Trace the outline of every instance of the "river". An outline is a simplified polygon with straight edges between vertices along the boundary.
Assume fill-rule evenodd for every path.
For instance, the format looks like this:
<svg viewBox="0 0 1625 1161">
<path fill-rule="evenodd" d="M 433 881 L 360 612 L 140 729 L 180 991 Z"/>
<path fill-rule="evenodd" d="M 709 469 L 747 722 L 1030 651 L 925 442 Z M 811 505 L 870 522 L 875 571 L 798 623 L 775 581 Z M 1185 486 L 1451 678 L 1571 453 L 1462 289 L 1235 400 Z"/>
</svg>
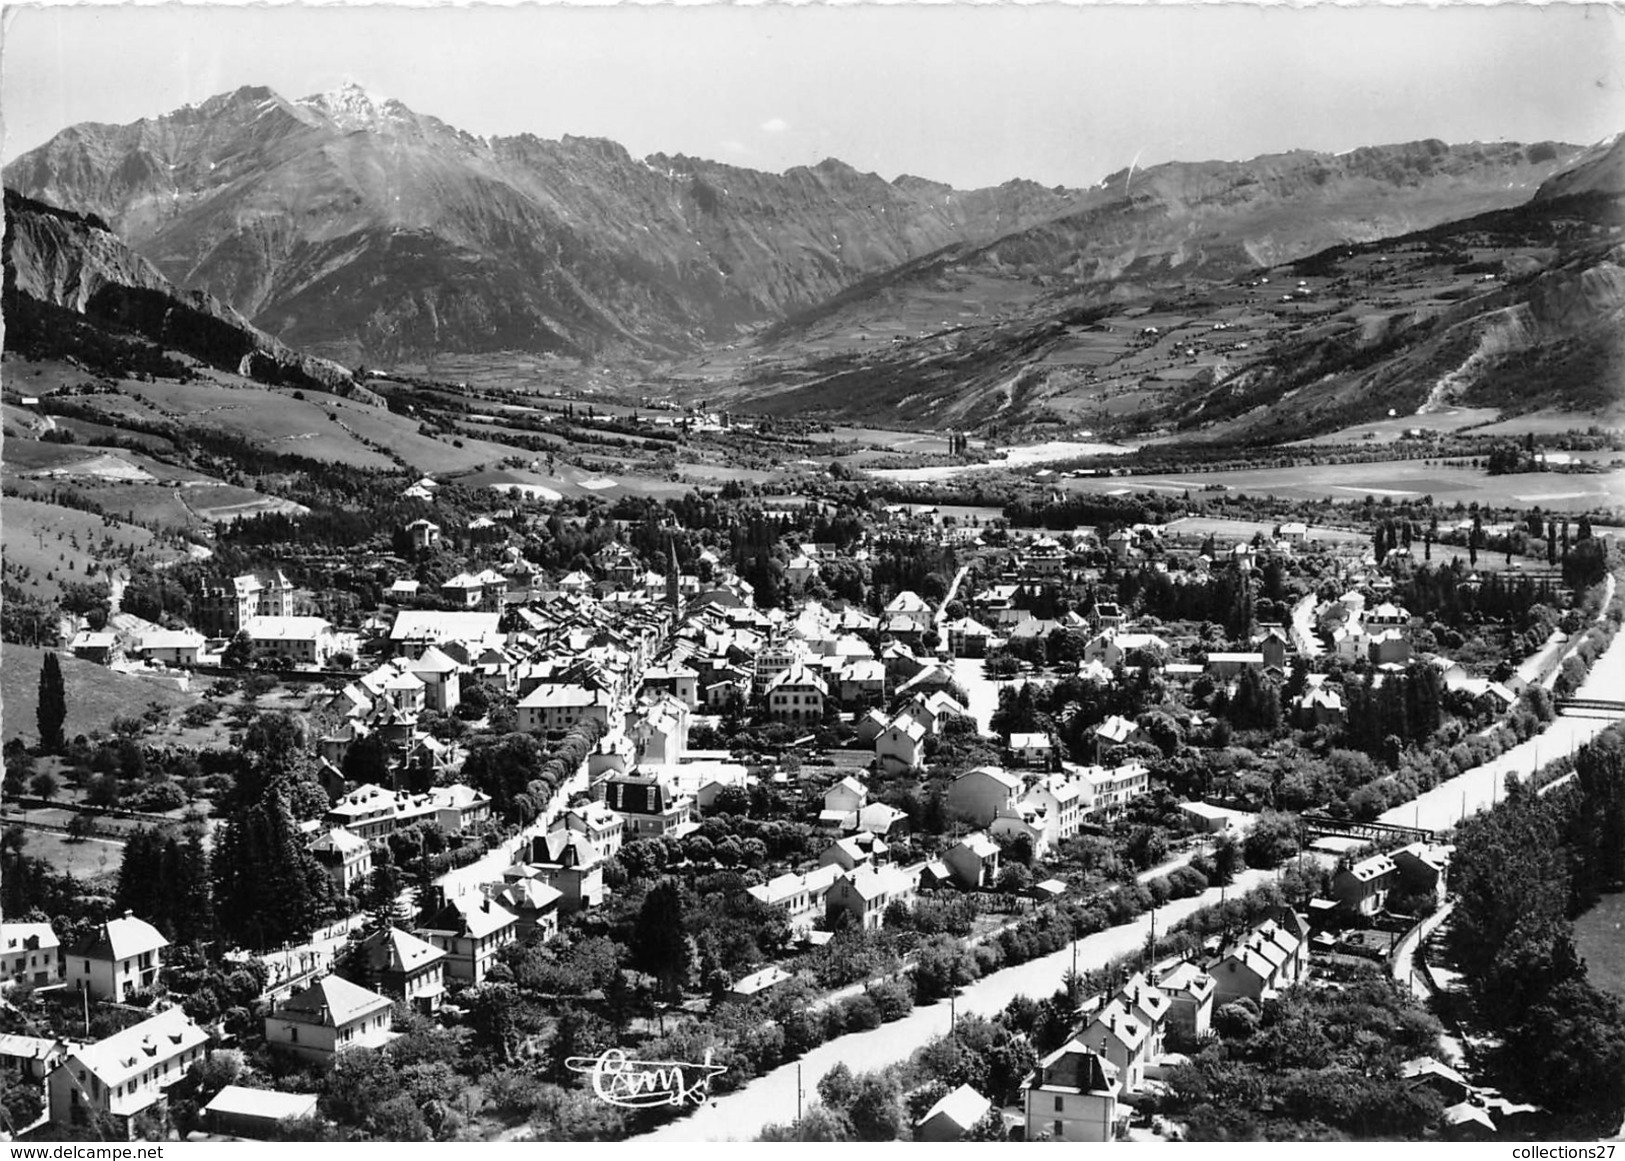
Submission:
<svg viewBox="0 0 1625 1161">
<path fill-rule="evenodd" d="M 638 1139 L 660 1141 L 753 1141 L 767 1124 L 791 1122 L 796 1116 L 798 1072 L 810 1104 L 818 1080 L 837 1063 L 844 1063 L 855 1073 L 869 1072 L 906 1059 L 913 1051 L 949 1030 L 950 1005 L 941 1001 L 874 1030 L 844 1035 L 757 1079 L 743 1088 L 706 1104 L 689 1116 Z M 1071 945 L 1055 953 L 997 972 L 962 989 L 954 1005 L 959 1014 L 995 1015 L 1020 994 L 1042 999 L 1056 992 L 1074 961 Z M 1151 916 L 1078 940 L 1076 961 L 1080 970 L 1099 967 L 1142 946 L 1150 930 Z M 1178 920 L 1221 899 L 1221 890 L 1213 887 L 1200 896 L 1170 902 L 1156 912 L 1157 929 L 1165 932 Z M 1273 877 L 1273 872 L 1251 870 L 1243 872 L 1227 890 L 1239 894 Z"/>
</svg>

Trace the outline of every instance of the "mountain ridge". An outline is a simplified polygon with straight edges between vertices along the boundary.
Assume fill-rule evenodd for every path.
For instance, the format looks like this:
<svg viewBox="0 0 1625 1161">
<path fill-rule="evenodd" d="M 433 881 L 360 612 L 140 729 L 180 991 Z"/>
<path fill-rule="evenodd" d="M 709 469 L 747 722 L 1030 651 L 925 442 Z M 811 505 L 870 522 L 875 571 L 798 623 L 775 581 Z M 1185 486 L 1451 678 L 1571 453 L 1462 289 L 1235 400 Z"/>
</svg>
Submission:
<svg viewBox="0 0 1625 1161">
<path fill-rule="evenodd" d="M 391 360 L 438 352 L 546 351 L 669 358 L 748 336 L 932 254 L 961 252 L 1001 277 L 1104 284 L 1209 273 L 1216 278 L 1353 238 L 1434 224 L 1453 201 L 1491 208 L 1552 172 L 1569 145 L 1533 161 L 1516 146 L 1445 146 L 1434 141 L 1350 151 L 1353 161 L 1303 150 L 1240 162 L 1164 163 L 1088 190 L 1052 189 L 1022 178 L 970 192 L 903 173 L 890 181 L 832 158 L 772 174 L 679 154 L 638 157 L 603 138 L 478 137 L 355 86 L 290 101 L 264 86 L 246 86 L 186 108 L 124 126 L 76 125 L 6 167 L 6 183 L 51 203 L 100 214 L 171 281 L 211 292 L 284 341 L 346 362 Z M 1282 201 L 1318 173 L 1335 189 L 1368 183 L 1339 202 L 1347 216 L 1293 213 Z M 1362 201 L 1421 203 L 1421 210 L 1371 218 Z"/>
</svg>

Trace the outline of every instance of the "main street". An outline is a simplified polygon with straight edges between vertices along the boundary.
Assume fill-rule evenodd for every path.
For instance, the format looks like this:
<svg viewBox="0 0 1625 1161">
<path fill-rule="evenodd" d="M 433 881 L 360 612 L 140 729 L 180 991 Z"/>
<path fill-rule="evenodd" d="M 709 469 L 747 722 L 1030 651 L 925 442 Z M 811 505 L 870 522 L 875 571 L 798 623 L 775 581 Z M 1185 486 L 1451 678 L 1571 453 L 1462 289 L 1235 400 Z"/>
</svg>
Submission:
<svg viewBox="0 0 1625 1161">
<path fill-rule="evenodd" d="M 1532 738 L 1512 748 L 1494 760 L 1441 783 L 1412 802 L 1392 808 L 1380 815 L 1379 822 L 1441 831 L 1457 824 L 1467 815 L 1489 807 L 1504 794 L 1505 775 L 1512 773 L 1525 782 L 1538 766 L 1574 752 L 1615 723 L 1607 719 L 1559 716 Z M 1625 632 L 1620 632 L 1594 664 L 1576 697 L 1617 699 L 1625 688 Z"/>
<path fill-rule="evenodd" d="M 843 1035 L 805 1054 L 800 1061 L 784 1065 L 734 1092 L 702 1105 L 693 1114 L 637 1139 L 656 1141 L 753 1141 L 767 1124 L 789 1122 L 796 1116 L 798 1077 L 811 1102 L 817 1081 L 837 1063 L 843 1063 L 855 1073 L 875 1070 L 906 1059 L 916 1048 L 949 1031 L 950 1005 L 942 1002 L 916 1010 L 903 1019 L 869 1031 Z M 1062 986 L 1064 974 L 1073 966 L 1073 946 L 1069 945 L 1053 954 L 996 972 L 962 989 L 953 1004 L 958 1015 L 994 1016 L 1018 995 L 1046 998 Z M 1148 913 L 1132 922 L 1081 939 L 1075 944 L 1078 970 L 1096 968 L 1144 946 L 1153 920 Z M 1220 901 L 1223 889 L 1238 894 L 1272 878 L 1276 872 L 1244 871 L 1228 889 L 1211 888 L 1199 896 L 1170 902 L 1155 912 L 1157 929 L 1164 932 L 1194 911 Z"/>
</svg>

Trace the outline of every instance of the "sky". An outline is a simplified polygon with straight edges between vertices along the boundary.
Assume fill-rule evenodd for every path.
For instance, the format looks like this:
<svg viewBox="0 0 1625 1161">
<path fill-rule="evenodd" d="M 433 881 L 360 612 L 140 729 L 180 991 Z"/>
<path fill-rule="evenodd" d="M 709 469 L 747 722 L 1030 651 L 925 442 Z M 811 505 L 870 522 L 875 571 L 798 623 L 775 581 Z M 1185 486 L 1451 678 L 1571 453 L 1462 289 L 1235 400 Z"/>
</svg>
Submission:
<svg viewBox="0 0 1625 1161">
<path fill-rule="evenodd" d="M 457 8 L 14 5 L 0 9 L 0 157 L 7 161 L 79 121 L 130 122 L 246 85 L 267 85 L 291 99 L 352 82 L 477 135 L 608 136 L 637 154 L 683 153 L 776 172 L 832 156 L 890 179 L 907 172 L 969 189 L 1017 178 L 1083 187 L 1133 163 L 1242 158 L 1300 147 L 1330 151 L 1418 139 L 1594 142 L 1625 129 L 1625 14 L 1599 5 L 1263 8 L 1237 4 L 1139 7 L 1038 4 L 685 7 L 636 5 Z"/>
</svg>

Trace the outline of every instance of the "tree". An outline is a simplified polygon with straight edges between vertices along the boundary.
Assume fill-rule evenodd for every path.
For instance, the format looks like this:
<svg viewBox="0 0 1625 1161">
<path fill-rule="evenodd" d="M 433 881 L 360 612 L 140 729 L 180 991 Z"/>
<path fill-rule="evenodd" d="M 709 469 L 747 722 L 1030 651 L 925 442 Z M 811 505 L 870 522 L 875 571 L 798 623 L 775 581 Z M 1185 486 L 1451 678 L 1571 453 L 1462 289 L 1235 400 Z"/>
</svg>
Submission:
<svg viewBox="0 0 1625 1161">
<path fill-rule="evenodd" d="M 30 781 L 30 789 L 35 796 L 48 802 L 56 796 L 60 789 L 60 785 L 55 775 L 48 771 L 41 771 L 33 775 Z"/>
<path fill-rule="evenodd" d="M 817 1083 L 817 1090 L 820 1100 L 831 1109 L 844 1112 L 848 1109 L 857 1093 L 857 1082 L 846 1063 L 837 1062 Z"/>
<path fill-rule="evenodd" d="M 657 977 L 668 1000 L 680 999 L 692 967 L 692 954 L 686 929 L 686 915 L 682 891 L 676 881 L 667 878 L 650 890 L 643 903 L 634 935 L 634 952 L 639 967 Z"/>
<path fill-rule="evenodd" d="M 246 629 L 238 632 L 224 650 L 221 657 L 222 667 L 230 669 L 242 669 L 250 667 L 254 660 L 254 644 Z"/>
<path fill-rule="evenodd" d="M 387 785 L 390 780 L 390 766 L 388 749 L 380 733 L 374 732 L 351 743 L 343 757 L 342 772 L 346 780 L 362 785 L 368 784 Z"/>
<path fill-rule="evenodd" d="M 895 1077 L 886 1073 L 869 1073 L 860 1078 L 848 1110 L 855 1138 L 864 1141 L 894 1141 L 902 1137 L 906 1123 L 899 1084 Z"/>
<path fill-rule="evenodd" d="M 36 717 L 41 749 L 48 753 L 59 753 L 64 747 L 63 730 L 67 713 L 65 687 L 57 653 L 47 652 L 44 657 L 39 678 Z"/>
</svg>

